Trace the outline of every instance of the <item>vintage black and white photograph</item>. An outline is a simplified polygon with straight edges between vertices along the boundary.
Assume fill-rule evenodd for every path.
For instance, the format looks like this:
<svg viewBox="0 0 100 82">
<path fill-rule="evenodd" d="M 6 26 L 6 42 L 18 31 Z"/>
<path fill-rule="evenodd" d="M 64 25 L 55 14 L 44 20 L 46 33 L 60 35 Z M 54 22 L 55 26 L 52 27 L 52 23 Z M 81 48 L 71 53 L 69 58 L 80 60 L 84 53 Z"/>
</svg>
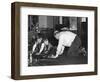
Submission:
<svg viewBox="0 0 100 82">
<path fill-rule="evenodd" d="M 88 34 L 88 18 L 86 17 L 79 17 L 61 16 L 55 16 L 37 15 L 28 15 L 28 66 L 42 66 L 59 65 L 64 65 L 87 64 L 88 62 Z"/>
<path fill-rule="evenodd" d="M 56 4 L 51 4 L 33 3 L 19 2 L 16 2 L 12 3 L 12 19 L 11 34 L 12 40 L 11 45 L 12 43 L 11 66 L 11 75 L 13 79 L 31 79 L 59 77 L 75 76 L 92 75 L 97 75 L 97 47 L 97 30 L 98 32 L 97 25 L 97 7 L 87 6 L 66 5 Z"/>
</svg>

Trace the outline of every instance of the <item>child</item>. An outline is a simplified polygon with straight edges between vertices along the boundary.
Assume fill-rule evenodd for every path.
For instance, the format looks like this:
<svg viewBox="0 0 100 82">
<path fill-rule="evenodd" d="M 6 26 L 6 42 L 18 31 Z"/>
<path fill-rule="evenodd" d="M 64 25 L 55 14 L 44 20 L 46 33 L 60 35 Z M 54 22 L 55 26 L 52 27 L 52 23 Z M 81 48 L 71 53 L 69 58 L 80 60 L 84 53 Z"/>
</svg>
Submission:
<svg viewBox="0 0 100 82">
<path fill-rule="evenodd" d="M 40 55 L 38 54 L 42 52 L 40 50 L 42 42 L 42 37 L 40 36 L 39 35 L 33 46 L 32 51 L 30 54 L 30 59 L 29 57 L 31 65 L 33 62 L 34 64 L 34 58 L 36 58 L 36 55 Z M 35 61 L 36 61 L 36 60 L 35 59 Z"/>
<path fill-rule="evenodd" d="M 52 46 L 49 42 L 48 39 L 45 38 L 39 47 L 37 52 L 35 53 L 33 53 L 34 58 L 39 59 L 48 58 L 48 56 L 50 53 Z M 38 47 L 38 46 L 37 45 L 37 47 Z"/>
<path fill-rule="evenodd" d="M 44 42 L 42 43 L 41 50 L 42 51 L 41 54 L 43 58 L 47 58 L 50 53 L 50 48 L 51 50 L 52 46 L 49 42 L 48 39 L 44 39 Z"/>
<path fill-rule="evenodd" d="M 45 41 L 42 43 L 41 50 L 42 51 L 41 54 L 41 58 L 51 58 L 52 55 L 55 55 L 56 51 L 56 48 L 52 46 L 50 42 L 49 42 L 47 38 L 43 40 Z"/>
</svg>

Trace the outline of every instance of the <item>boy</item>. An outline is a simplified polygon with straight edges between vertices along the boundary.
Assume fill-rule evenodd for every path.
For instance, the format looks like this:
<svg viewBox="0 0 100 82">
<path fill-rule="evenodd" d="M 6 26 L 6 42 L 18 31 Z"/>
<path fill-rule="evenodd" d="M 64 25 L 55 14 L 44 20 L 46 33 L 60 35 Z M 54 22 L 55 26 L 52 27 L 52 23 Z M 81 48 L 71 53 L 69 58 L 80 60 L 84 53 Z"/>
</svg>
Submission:
<svg viewBox="0 0 100 82">
<path fill-rule="evenodd" d="M 50 58 L 51 55 L 55 53 L 55 51 L 52 45 L 49 43 L 48 39 L 44 39 L 44 43 L 43 41 L 41 48 L 42 53 L 41 51 L 41 56 L 44 58 Z"/>
<path fill-rule="evenodd" d="M 42 52 L 40 50 L 42 42 L 42 37 L 40 36 L 39 35 L 33 46 L 32 51 L 30 54 L 30 63 L 33 63 L 34 62 L 34 58 L 36 58 L 36 55 L 40 55 L 38 54 Z"/>
</svg>

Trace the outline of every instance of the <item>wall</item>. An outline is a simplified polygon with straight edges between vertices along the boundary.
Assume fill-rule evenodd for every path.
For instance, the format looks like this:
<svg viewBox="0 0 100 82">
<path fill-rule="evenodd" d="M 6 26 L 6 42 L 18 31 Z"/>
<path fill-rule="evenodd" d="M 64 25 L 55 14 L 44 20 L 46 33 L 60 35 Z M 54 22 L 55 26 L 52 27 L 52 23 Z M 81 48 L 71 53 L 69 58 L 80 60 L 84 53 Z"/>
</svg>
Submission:
<svg viewBox="0 0 100 82">
<path fill-rule="evenodd" d="M 73 30 L 77 30 L 77 18 L 75 17 L 71 17 L 70 20 L 70 29 Z"/>
<path fill-rule="evenodd" d="M 53 17 L 51 16 L 39 16 L 39 27 L 42 28 L 53 28 Z"/>
<path fill-rule="evenodd" d="M 10 62 L 11 58 L 11 2 L 18 1 L 32 2 L 43 3 L 61 4 L 76 5 L 81 5 L 94 6 L 98 6 L 98 11 L 99 9 L 98 16 L 99 14 L 98 18 L 98 22 L 100 22 L 100 0 L 1 0 L 0 5 L 0 11 L 1 9 L 0 14 L 0 82 L 17 82 L 14 80 L 10 79 L 11 61 Z M 100 82 L 100 70 L 97 76 L 93 75 L 95 76 L 87 76 L 71 77 L 56 78 L 48 79 L 44 79 L 32 80 L 28 80 L 28 82 L 50 82 L 54 81 L 63 82 L 92 82 L 90 81 L 96 82 Z M 98 52 L 99 56 L 98 54 L 98 60 L 99 58 L 98 62 L 100 62 L 100 51 Z M 99 34 L 97 35 L 100 35 L 100 28 L 98 28 L 98 32 Z M 98 42 L 98 48 L 99 50 L 100 48 L 99 44 L 100 45 Z M 27 82 L 27 80 L 23 80 L 22 82 Z M 99 67 L 98 69 L 100 69 L 100 64 L 99 64 L 98 68 Z M 100 42 L 100 38 L 97 39 L 99 40 L 97 41 Z M 100 24 L 97 26 L 100 27 Z M 21 82 L 20 80 L 19 82 Z"/>
<path fill-rule="evenodd" d="M 47 27 L 49 28 L 53 28 L 53 17 L 51 16 L 47 16 Z"/>
<path fill-rule="evenodd" d="M 39 16 L 39 27 L 42 28 L 47 28 L 47 16 Z"/>
</svg>

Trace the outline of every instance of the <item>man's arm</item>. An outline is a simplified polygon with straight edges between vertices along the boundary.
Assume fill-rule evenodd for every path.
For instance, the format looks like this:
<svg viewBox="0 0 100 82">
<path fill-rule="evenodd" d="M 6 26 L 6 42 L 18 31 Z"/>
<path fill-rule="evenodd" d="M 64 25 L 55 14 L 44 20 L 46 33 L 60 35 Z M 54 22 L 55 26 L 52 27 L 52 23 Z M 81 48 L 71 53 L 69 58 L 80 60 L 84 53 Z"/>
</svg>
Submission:
<svg viewBox="0 0 100 82">
<path fill-rule="evenodd" d="M 64 50 L 65 47 L 63 45 L 60 53 L 61 54 L 62 54 Z"/>
<path fill-rule="evenodd" d="M 56 55 L 55 56 L 53 55 L 52 54 L 51 58 L 56 58 L 61 54 L 63 53 L 64 48 L 62 44 L 63 44 L 63 39 L 61 38 L 59 38 L 59 42 L 57 48 Z M 63 49 L 62 50 L 62 48 L 63 48 Z"/>
<path fill-rule="evenodd" d="M 59 37 L 59 42 L 57 47 L 56 56 L 57 56 L 63 53 L 63 48 L 64 50 L 62 43 L 63 45 L 63 37 Z"/>
</svg>

